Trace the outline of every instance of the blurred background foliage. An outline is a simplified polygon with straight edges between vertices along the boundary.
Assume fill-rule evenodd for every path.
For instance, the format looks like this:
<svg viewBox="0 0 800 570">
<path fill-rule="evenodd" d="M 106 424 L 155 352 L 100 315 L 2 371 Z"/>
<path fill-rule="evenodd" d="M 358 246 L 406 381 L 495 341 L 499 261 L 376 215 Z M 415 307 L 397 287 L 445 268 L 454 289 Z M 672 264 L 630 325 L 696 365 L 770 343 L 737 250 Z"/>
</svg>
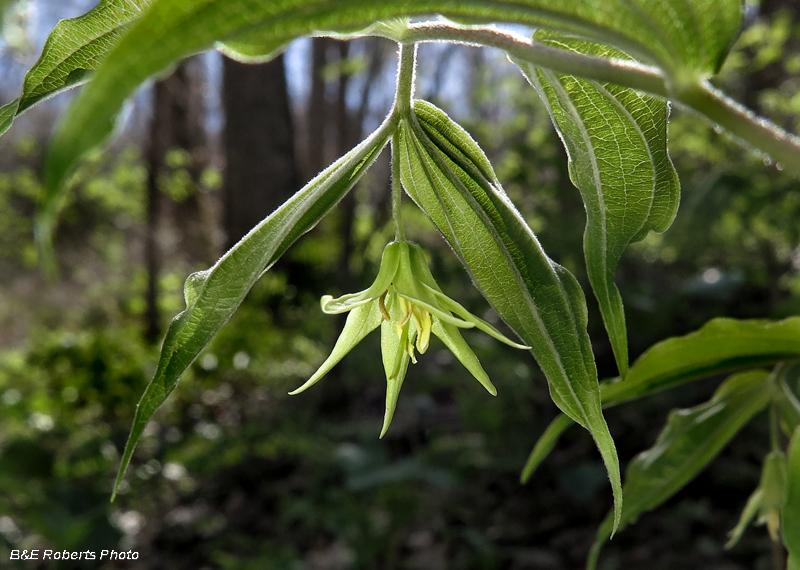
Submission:
<svg viewBox="0 0 800 570">
<path fill-rule="evenodd" d="M 519 472 L 535 440 L 556 412 L 534 360 L 482 335 L 465 334 L 499 390 L 492 399 L 437 341 L 409 372 L 392 428 L 378 441 L 385 387 L 376 334 L 360 345 L 313 390 L 288 397 L 324 360 L 343 322 L 320 312 L 318 297 L 360 289 L 372 281 L 384 245 L 390 241 L 387 156 L 381 159 L 353 194 L 259 281 L 239 311 L 189 371 L 145 433 L 116 502 L 107 499 L 139 396 L 155 368 L 161 331 L 183 305 L 181 286 L 187 274 L 207 266 L 260 218 L 374 126 L 391 101 L 395 46 L 376 39 L 343 43 L 319 38 L 296 43 L 283 58 L 262 66 L 242 66 L 213 55 L 191 60 L 139 95 L 117 140 L 82 166 L 57 233 L 61 278 L 49 282 L 38 273 L 30 229 L 41 185 L 39 170 L 47 135 L 64 97 L 27 114 L 0 142 L 0 558 L 8 561 L 10 549 L 137 550 L 141 558 L 118 566 L 159 569 L 568 569 L 582 567 L 598 525 L 612 503 L 605 472 L 587 433 L 570 429 L 528 485 L 519 486 Z M 800 196 L 795 182 L 767 157 L 756 155 L 690 114 L 676 108 L 670 128 L 670 149 L 683 185 L 682 205 L 673 228 L 630 247 L 616 275 L 626 308 L 632 358 L 662 338 L 689 333 L 711 317 L 779 318 L 800 313 Z M 499 52 L 446 45 L 421 47 L 418 94 L 447 109 L 485 148 L 507 190 L 552 257 L 588 284 L 582 260 L 583 206 L 568 177 L 565 153 L 536 94 Z M 602 568 L 773 568 L 773 552 L 765 529 L 751 529 L 733 551 L 722 550 L 728 533 L 757 481 L 769 438 L 766 418 L 757 418 L 711 466 L 666 505 L 617 536 L 606 548 Z M 747 7 L 747 26 L 717 82 L 735 97 L 796 133 L 800 124 L 800 6 L 791 0 L 765 0 Z M 670 408 L 693 405 L 709 397 L 717 382 L 711 379 L 607 411 L 623 463 L 653 443 Z M 441 238 L 408 201 L 407 233 L 430 253 L 433 272 L 445 292 L 490 321 L 497 321 Z M 60 3 L 41 0 L 14 4 L 7 14 L 1 59 L 7 79 L 33 62 L 37 20 L 47 23 Z M 589 296 L 591 334 L 601 378 L 615 375 L 614 361 L 594 300 Z M 115 568 L 96 562 L 47 563 L 46 568 Z M 10 101 L 20 77 L 0 90 Z M 249 99 L 240 85 L 252 85 L 260 96 Z M 74 16 L 92 5 L 74 2 Z"/>
</svg>

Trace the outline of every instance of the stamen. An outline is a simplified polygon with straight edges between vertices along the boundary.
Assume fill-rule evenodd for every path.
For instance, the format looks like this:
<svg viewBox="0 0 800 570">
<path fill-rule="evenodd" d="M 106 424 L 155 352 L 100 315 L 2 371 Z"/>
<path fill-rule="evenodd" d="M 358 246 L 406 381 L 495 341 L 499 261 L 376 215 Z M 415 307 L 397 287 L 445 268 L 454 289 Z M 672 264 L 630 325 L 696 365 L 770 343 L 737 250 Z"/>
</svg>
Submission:
<svg viewBox="0 0 800 570">
<path fill-rule="evenodd" d="M 400 306 L 403 314 L 401 321 L 397 324 L 402 327 L 408 322 L 412 315 L 411 309 L 412 305 L 405 299 L 402 297 L 398 297 L 400 302 Z"/>
<path fill-rule="evenodd" d="M 385 304 L 385 300 L 388 292 L 388 290 L 383 292 L 379 298 L 379 308 L 384 320 L 391 321 L 391 316 L 388 311 Z"/>
<path fill-rule="evenodd" d="M 415 306 L 414 305 L 412 310 L 418 333 L 416 341 L 417 350 L 422 354 L 426 352 L 429 346 L 430 337 L 432 326 L 432 316 L 428 311 Z"/>
<path fill-rule="evenodd" d="M 412 339 L 408 339 L 406 346 L 406 351 L 408 354 L 413 364 L 416 364 L 417 362 L 414 351 L 414 343 Z"/>
</svg>

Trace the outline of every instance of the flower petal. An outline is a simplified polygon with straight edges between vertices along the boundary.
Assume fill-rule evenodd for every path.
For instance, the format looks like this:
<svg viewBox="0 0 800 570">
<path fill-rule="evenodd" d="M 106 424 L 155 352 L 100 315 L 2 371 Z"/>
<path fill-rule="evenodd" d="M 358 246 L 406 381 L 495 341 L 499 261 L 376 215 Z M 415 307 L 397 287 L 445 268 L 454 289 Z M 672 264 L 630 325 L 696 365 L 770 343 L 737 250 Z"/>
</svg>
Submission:
<svg viewBox="0 0 800 570">
<path fill-rule="evenodd" d="M 437 320 L 435 320 L 432 329 L 433 334 L 442 340 L 447 347 L 486 389 L 491 395 L 497 395 L 497 390 L 482 367 L 477 357 L 468 345 L 457 328 Z"/>
<path fill-rule="evenodd" d="M 390 296 L 387 308 L 392 317 L 392 321 L 382 320 L 381 325 L 381 346 L 383 362 L 387 381 L 386 403 L 384 419 L 380 437 L 384 436 L 388 430 L 395 411 L 400 390 L 406 374 L 411 358 L 408 349 L 409 342 L 413 342 L 416 335 L 416 329 L 412 319 L 399 329 L 399 335 L 396 324 L 403 314 L 397 297 Z"/>
<path fill-rule="evenodd" d="M 763 491 L 759 486 L 749 498 L 742 512 L 739 520 L 736 526 L 729 534 L 729 539 L 725 546 L 726 550 L 734 547 L 739 541 L 747 528 L 753 520 L 760 508 Z"/>
<path fill-rule="evenodd" d="M 450 312 L 441 308 L 435 298 L 428 297 L 429 301 L 432 300 L 436 305 L 416 297 L 403 293 L 397 292 L 397 295 L 410 303 L 427 311 L 432 315 L 445 322 L 459 328 L 472 328 L 476 326 L 474 323 L 454 317 Z"/>
<path fill-rule="evenodd" d="M 412 310 L 415 323 L 418 331 L 416 343 L 417 350 L 423 355 L 428 349 L 432 325 L 432 318 L 429 312 L 415 305 Z"/>
<path fill-rule="evenodd" d="M 527 350 L 531 350 L 531 347 L 513 341 L 504 335 L 487 322 L 483 320 L 471 313 L 461 305 L 441 292 L 431 287 L 425 285 L 434 295 L 442 306 L 451 311 L 466 321 L 471 323 L 477 328 L 506 344 L 515 348 Z"/>
<path fill-rule="evenodd" d="M 321 300 L 322 311 L 328 314 L 339 314 L 353 309 L 381 296 L 391 284 L 397 271 L 400 258 L 400 251 L 402 242 L 392 242 L 384 250 L 378 274 L 372 285 L 367 289 L 358 293 L 348 294 L 335 299 L 329 295 L 323 296 Z"/>
<path fill-rule="evenodd" d="M 309 380 L 289 394 L 294 395 L 304 391 L 315 384 L 329 371 L 367 335 L 378 327 L 383 318 L 376 301 L 370 305 L 363 305 L 352 310 L 348 316 L 344 327 L 330 355 Z"/>
</svg>

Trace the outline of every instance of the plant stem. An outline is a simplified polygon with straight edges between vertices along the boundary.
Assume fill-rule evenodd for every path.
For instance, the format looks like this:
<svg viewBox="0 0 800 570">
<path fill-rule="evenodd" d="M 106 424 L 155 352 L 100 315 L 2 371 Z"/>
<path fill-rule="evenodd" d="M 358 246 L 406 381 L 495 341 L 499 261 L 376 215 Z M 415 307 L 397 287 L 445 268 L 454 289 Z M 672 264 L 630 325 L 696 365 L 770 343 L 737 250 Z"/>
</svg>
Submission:
<svg viewBox="0 0 800 570">
<path fill-rule="evenodd" d="M 399 132 L 395 131 L 392 139 L 391 154 L 391 181 L 392 203 L 392 213 L 395 229 L 395 237 L 396 241 L 405 241 L 406 237 L 402 217 L 401 207 L 402 201 L 402 187 L 400 177 L 400 164 L 397 155 L 399 147 Z"/>
<path fill-rule="evenodd" d="M 411 114 L 411 110 L 414 91 L 416 58 L 417 45 L 401 42 L 399 46 L 398 55 L 399 59 L 398 66 L 396 95 L 391 115 L 398 121 Z M 392 157 L 391 162 L 392 178 L 391 182 L 392 200 L 392 214 L 395 227 L 395 239 L 402 242 L 406 239 L 402 217 L 401 207 L 402 201 L 402 187 L 400 179 L 399 161 L 397 157 L 399 146 L 399 133 L 395 130 L 392 140 Z"/>
<path fill-rule="evenodd" d="M 773 452 L 781 452 L 778 413 L 777 406 L 773 403 L 770 406 L 770 427 L 771 447 Z"/>
<path fill-rule="evenodd" d="M 748 148 L 755 148 L 765 153 L 774 162 L 789 171 L 800 175 L 800 138 L 785 131 L 765 118 L 760 117 L 711 85 L 706 79 L 700 78 L 676 82 L 658 68 L 626 60 L 597 58 L 540 44 L 520 35 L 490 27 L 464 26 L 437 22 L 410 25 L 401 36 L 391 38 L 405 42 L 429 42 L 446 41 L 501 49 L 517 60 L 562 73 L 593 80 L 618 84 L 665 98 L 699 113 L 715 126 L 721 126 Z"/>
<path fill-rule="evenodd" d="M 605 59 L 581 54 L 534 42 L 523 36 L 491 27 L 462 27 L 439 22 L 410 25 L 403 37 L 403 41 L 425 42 L 447 41 L 471 45 L 493 47 L 500 49 L 517 59 L 563 73 L 627 86 L 666 97 L 665 77 L 659 69 L 630 61 L 614 59 Z"/>
<path fill-rule="evenodd" d="M 770 160 L 796 174 L 800 174 L 800 138 L 785 131 L 767 119 L 759 116 L 735 101 L 705 80 L 680 91 L 674 98 L 676 102 L 681 103 L 702 114 L 713 124 L 721 126 L 736 138 L 744 147 L 757 149 L 765 153 Z"/>
<path fill-rule="evenodd" d="M 401 117 L 410 113 L 412 99 L 414 94 L 415 70 L 417 44 L 399 43 L 398 57 L 399 57 L 396 92 L 393 109 L 393 112 Z"/>
</svg>

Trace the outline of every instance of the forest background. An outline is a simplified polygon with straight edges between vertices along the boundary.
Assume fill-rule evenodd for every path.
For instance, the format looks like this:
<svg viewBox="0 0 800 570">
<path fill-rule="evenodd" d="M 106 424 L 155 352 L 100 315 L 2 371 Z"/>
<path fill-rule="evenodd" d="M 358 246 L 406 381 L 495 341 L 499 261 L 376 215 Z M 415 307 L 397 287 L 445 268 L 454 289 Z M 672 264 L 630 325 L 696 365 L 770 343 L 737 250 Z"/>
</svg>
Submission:
<svg viewBox="0 0 800 570">
<path fill-rule="evenodd" d="M 315 390 L 293 397 L 285 394 L 305 381 L 327 354 L 343 322 L 320 313 L 319 296 L 357 290 L 372 281 L 384 244 L 391 239 L 388 157 L 384 155 L 347 199 L 260 281 L 148 427 L 116 502 L 107 502 L 136 403 L 153 371 L 164 326 L 183 306 L 181 287 L 187 274 L 207 267 L 230 245 L 377 124 L 392 103 L 396 45 L 382 39 L 303 39 L 269 64 L 243 65 L 215 53 L 191 59 L 139 92 L 114 143 L 83 166 L 55 238 L 60 277 L 48 280 L 38 269 L 31 222 L 42 187 L 40 174 L 44 146 L 66 94 L 19 117 L 0 145 L 0 561 L 13 549 L 138 550 L 141 559 L 125 568 L 323 569 L 372 568 L 556 569 L 581 567 L 611 501 L 604 468 L 587 432 L 571 429 L 528 484 L 521 487 L 518 475 L 533 444 L 557 412 L 534 360 L 498 343 L 465 333 L 498 388 L 498 398 L 488 396 L 440 344 L 410 369 L 392 429 L 378 441 L 385 386 L 373 338 L 356 348 Z M 688 113 L 676 108 L 670 127 L 670 151 L 682 182 L 682 206 L 671 229 L 628 248 L 616 276 L 627 309 L 631 359 L 660 339 L 692 332 L 712 317 L 779 318 L 800 313 L 800 199 L 792 179 Z M 587 284 L 581 249 L 584 207 L 568 176 L 566 157 L 545 109 L 521 74 L 498 52 L 451 45 L 421 46 L 418 93 L 459 119 L 487 152 L 505 187 L 551 256 Z M 657 511 L 645 515 L 606 546 L 601 568 L 771 568 L 775 557 L 765 529 L 751 529 L 734 550 L 723 550 L 727 534 L 757 481 L 769 424 L 756 420 L 690 485 Z M 726 92 L 793 133 L 800 130 L 800 6 L 790 0 L 768 0 L 748 5 L 745 29 L 717 80 Z M 56 19 L 82 14 L 93 4 L 32 0 L 12 5 L 5 13 L 0 64 L 2 103 L 13 99 Z M 623 464 L 653 443 L 670 409 L 695 405 L 711 396 L 719 378 L 695 383 L 606 412 Z M 408 232 L 425 245 L 442 289 L 488 320 L 498 321 L 426 218 L 408 204 Z M 589 296 L 590 330 L 601 379 L 615 374 L 615 364 L 593 297 Z"/>
</svg>

